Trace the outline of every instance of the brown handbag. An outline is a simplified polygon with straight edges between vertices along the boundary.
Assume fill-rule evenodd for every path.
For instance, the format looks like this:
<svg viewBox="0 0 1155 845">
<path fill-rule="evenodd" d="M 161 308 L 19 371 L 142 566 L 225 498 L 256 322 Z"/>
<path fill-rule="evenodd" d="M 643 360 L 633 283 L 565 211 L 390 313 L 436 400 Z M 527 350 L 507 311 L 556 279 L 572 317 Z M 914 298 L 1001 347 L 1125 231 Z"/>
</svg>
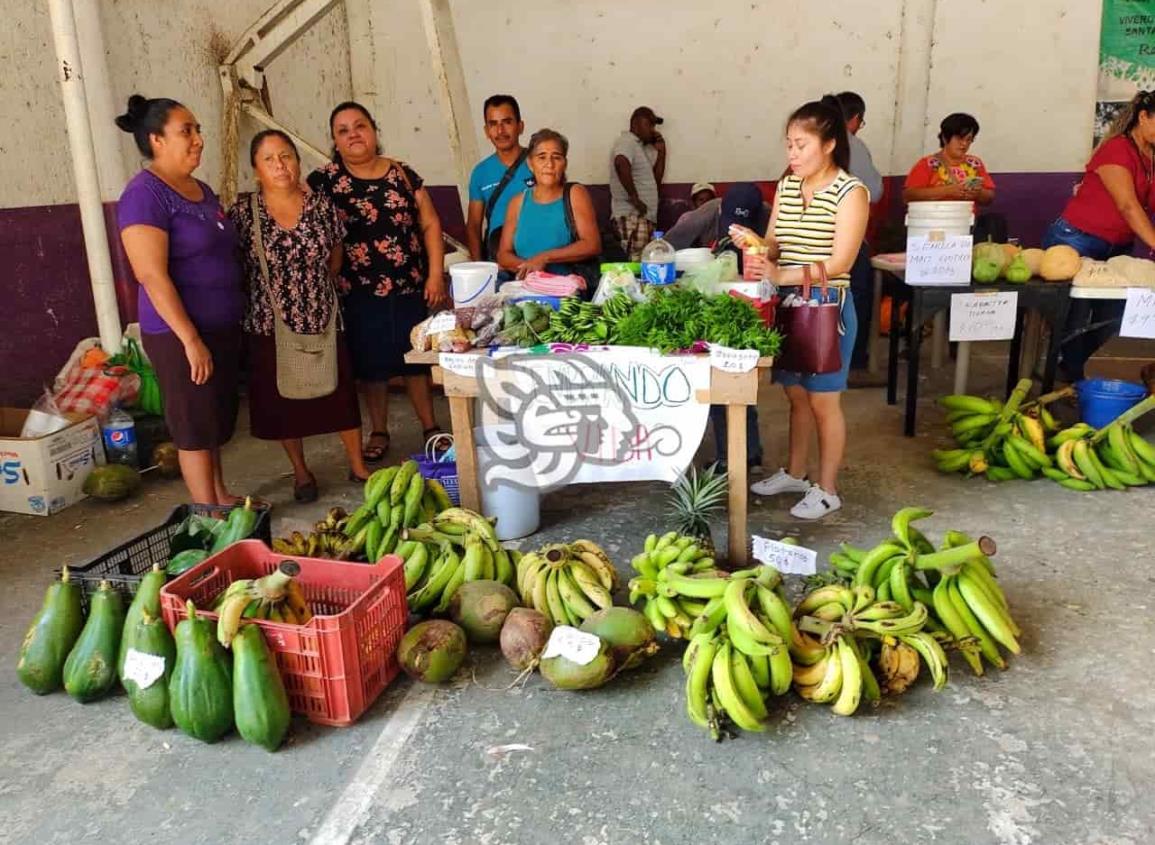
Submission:
<svg viewBox="0 0 1155 845">
<path fill-rule="evenodd" d="M 827 297 L 828 279 L 824 263 L 818 261 L 815 265 L 803 265 L 802 301 L 791 306 L 780 303 L 776 310 L 775 326 L 784 336 L 781 352 L 775 364 L 778 369 L 807 374 L 821 374 L 839 371 L 842 366 L 839 337 L 841 301 L 811 303 L 811 267 L 818 266 L 822 299 Z"/>
</svg>

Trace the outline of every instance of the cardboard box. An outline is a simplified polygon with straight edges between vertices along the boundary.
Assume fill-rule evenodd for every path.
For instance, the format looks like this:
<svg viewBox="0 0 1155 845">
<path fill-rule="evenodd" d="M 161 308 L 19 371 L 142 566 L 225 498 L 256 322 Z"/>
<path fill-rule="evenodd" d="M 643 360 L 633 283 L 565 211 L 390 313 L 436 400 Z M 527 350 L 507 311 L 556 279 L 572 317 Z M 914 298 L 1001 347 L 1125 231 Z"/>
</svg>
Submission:
<svg viewBox="0 0 1155 845">
<path fill-rule="evenodd" d="M 45 516 L 56 513 L 84 498 L 82 487 L 92 468 L 105 463 L 99 424 L 95 416 L 66 414 L 71 424 L 58 432 L 38 438 L 21 438 L 20 433 L 29 409 L 0 407 L 0 510 Z"/>
</svg>

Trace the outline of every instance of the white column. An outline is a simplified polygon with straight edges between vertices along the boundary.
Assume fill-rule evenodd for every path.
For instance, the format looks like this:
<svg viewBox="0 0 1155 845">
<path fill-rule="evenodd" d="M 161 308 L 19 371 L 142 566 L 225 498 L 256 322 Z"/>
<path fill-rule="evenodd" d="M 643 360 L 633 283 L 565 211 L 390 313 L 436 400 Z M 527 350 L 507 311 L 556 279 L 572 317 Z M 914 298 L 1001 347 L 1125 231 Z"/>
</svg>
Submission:
<svg viewBox="0 0 1155 845">
<path fill-rule="evenodd" d="M 898 45 L 899 55 L 894 106 L 895 118 L 887 173 L 905 174 L 916 160 L 925 154 L 928 112 L 928 106 L 937 0 L 902 0 L 901 27 Z"/>
<path fill-rule="evenodd" d="M 97 173 L 97 164 L 89 118 L 76 26 L 71 0 L 48 0 L 56 54 L 58 78 L 61 86 L 67 129 L 94 302 L 102 347 L 110 354 L 120 349 L 122 334 Z"/>
<path fill-rule="evenodd" d="M 118 108 L 108 71 L 100 10 L 102 4 L 97 0 L 72 0 L 76 24 L 87 102 L 89 123 L 91 127 L 102 200 L 107 203 L 116 201 L 128 180 L 123 154 L 122 140 L 125 136 L 114 126 L 114 119 L 123 109 L 123 102 Z"/>
</svg>

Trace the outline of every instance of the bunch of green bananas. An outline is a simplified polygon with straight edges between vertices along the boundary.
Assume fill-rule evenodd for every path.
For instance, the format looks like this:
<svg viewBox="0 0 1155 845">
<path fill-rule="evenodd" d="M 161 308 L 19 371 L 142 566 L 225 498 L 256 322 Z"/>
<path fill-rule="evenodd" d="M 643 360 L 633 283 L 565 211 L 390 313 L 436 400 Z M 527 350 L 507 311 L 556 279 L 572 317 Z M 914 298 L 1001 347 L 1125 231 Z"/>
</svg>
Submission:
<svg viewBox="0 0 1155 845">
<path fill-rule="evenodd" d="M 348 517 L 343 530 L 350 540 L 342 560 L 362 555 L 369 563 L 375 563 L 386 555 L 396 551 L 403 531 L 433 519 L 438 514 L 454 506 L 443 486 L 436 479 L 426 479 L 419 473 L 417 461 L 409 460 L 400 465 L 382 468 L 374 472 L 365 482 L 364 503 Z"/>
<path fill-rule="evenodd" d="M 415 614 L 444 613 L 458 588 L 467 581 L 494 580 L 512 586 L 520 553 L 503 548 L 498 541 L 492 523 L 481 515 L 464 508 L 451 507 L 435 515 L 429 522 L 404 530 L 402 540 L 396 552 L 404 559 L 404 572 L 409 609 Z"/>
<path fill-rule="evenodd" d="M 946 531 L 942 547 L 937 549 L 912 523 L 933 515 L 928 509 L 909 507 L 898 511 L 891 520 L 892 536 L 868 551 L 845 545 L 831 556 L 832 567 L 856 589 L 869 587 L 877 604 L 891 606 L 893 613 L 910 615 L 921 605 L 932 612 L 925 621 L 927 631 L 960 651 L 976 675 L 984 673 L 981 657 L 1001 669 L 1007 665 L 998 648 L 999 644 L 1016 655 L 1021 650 L 1017 641 L 1020 631 L 1010 614 L 1006 598 L 997 580 L 991 557 L 998 548 L 989 537 L 972 538 L 962 532 Z M 834 607 L 816 611 L 808 605 L 807 614 L 829 623 L 837 612 Z M 880 621 L 878 632 L 897 636 L 892 623 Z"/>
<path fill-rule="evenodd" d="M 698 538 L 671 531 L 661 536 L 652 533 L 646 538 L 643 551 L 632 559 L 631 564 L 638 576 L 629 581 L 631 605 L 643 600 L 643 611 L 655 629 L 676 639 L 687 637 L 696 617 L 705 612 L 708 599 L 713 598 L 726 574 L 716 569 L 712 553 L 702 546 Z"/>
<path fill-rule="evenodd" d="M 1122 490 L 1155 482 L 1155 447 L 1133 429 L 1128 422 L 1115 421 L 1098 432 L 1084 422 L 1056 434 L 1050 442 L 1055 450 L 1055 467 L 1043 471 L 1045 475 L 1066 488 L 1082 491 L 1109 489 Z"/>
<path fill-rule="evenodd" d="M 614 344 L 617 339 L 616 324 L 633 310 L 634 302 L 627 295 L 619 293 L 610 298 L 601 306 L 571 296 L 563 300 L 560 309 L 550 315 L 549 326 L 542 334 L 542 340 L 548 342 L 599 344 Z"/>
<path fill-rule="evenodd" d="M 541 612 L 556 625 L 578 626 L 597 611 L 613 606 L 613 593 L 617 586 L 617 574 L 614 565 L 603 549 L 591 540 L 581 539 L 568 544 L 552 544 L 522 556 L 516 567 L 517 590 L 526 606 Z"/>
<path fill-rule="evenodd" d="M 348 519 L 346 512 L 341 507 L 334 507 L 329 510 L 325 518 L 315 523 L 311 532 L 307 536 L 296 530 L 287 537 L 272 539 L 272 550 L 283 555 L 332 559 L 344 559 L 345 551 L 350 541 L 344 530 Z"/>
</svg>

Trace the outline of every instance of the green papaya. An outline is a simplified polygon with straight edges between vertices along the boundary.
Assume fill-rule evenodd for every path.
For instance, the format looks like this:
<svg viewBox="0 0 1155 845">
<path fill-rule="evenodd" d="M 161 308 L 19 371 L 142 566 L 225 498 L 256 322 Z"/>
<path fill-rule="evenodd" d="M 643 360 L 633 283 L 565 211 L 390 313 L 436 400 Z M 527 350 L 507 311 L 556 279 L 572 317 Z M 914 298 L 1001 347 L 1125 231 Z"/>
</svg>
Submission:
<svg viewBox="0 0 1155 845">
<path fill-rule="evenodd" d="M 169 562 L 166 568 L 165 572 L 168 577 L 174 577 L 181 574 L 199 564 L 209 556 L 209 551 L 201 549 L 187 549 L 175 555 Z"/>
<path fill-rule="evenodd" d="M 65 663 L 63 677 L 65 689 L 73 698 L 82 703 L 94 701 L 108 693 L 117 682 L 117 658 L 124 625 L 125 612 L 121 595 L 108 581 L 101 581 L 97 590 L 90 598 L 90 612 L 84 627 Z"/>
<path fill-rule="evenodd" d="M 17 667 L 18 677 L 24 685 L 37 694 L 44 695 L 62 687 L 65 662 L 84 626 L 81 588 L 70 580 L 68 569 L 63 567 L 60 580 L 48 586 L 42 606 L 28 629 L 21 648 Z"/>
<path fill-rule="evenodd" d="M 187 734 L 208 743 L 217 741 L 233 727 L 232 676 L 229 654 L 217 641 L 215 623 L 198 617 L 196 608 L 191 599 L 187 604 L 188 618 L 178 623 L 175 634 L 176 661 L 169 683 L 169 701 L 173 722 Z"/>
<path fill-rule="evenodd" d="M 144 575 L 126 614 L 117 660 L 117 674 L 123 686 L 124 680 L 124 661 L 127 650 L 133 645 L 136 632 L 136 627 L 145 611 L 152 619 L 159 619 L 161 614 L 160 603 L 160 591 L 166 581 L 166 575 L 159 565 L 154 565 L 153 569 Z"/>
<path fill-rule="evenodd" d="M 140 721 L 159 729 L 166 729 L 173 726 L 169 697 L 169 685 L 176 661 L 175 641 L 162 619 L 145 608 L 140 613 L 132 629 L 125 631 L 125 638 L 131 639 L 128 657 L 128 672 L 121 671 L 121 680 L 128 697 L 131 710 Z"/>
<path fill-rule="evenodd" d="M 263 747 L 269 751 L 275 751 L 282 743 L 290 724 L 290 707 L 282 679 L 259 625 L 245 623 L 233 640 L 232 647 L 234 657 L 233 678 L 233 701 L 237 730 L 246 741 Z"/>
<path fill-rule="evenodd" d="M 216 554 L 234 543 L 249 537 L 255 529 L 258 518 L 258 514 L 253 508 L 251 497 L 246 497 L 243 506 L 235 508 L 230 512 L 221 531 L 217 535 L 210 549 L 210 554 Z"/>
</svg>

